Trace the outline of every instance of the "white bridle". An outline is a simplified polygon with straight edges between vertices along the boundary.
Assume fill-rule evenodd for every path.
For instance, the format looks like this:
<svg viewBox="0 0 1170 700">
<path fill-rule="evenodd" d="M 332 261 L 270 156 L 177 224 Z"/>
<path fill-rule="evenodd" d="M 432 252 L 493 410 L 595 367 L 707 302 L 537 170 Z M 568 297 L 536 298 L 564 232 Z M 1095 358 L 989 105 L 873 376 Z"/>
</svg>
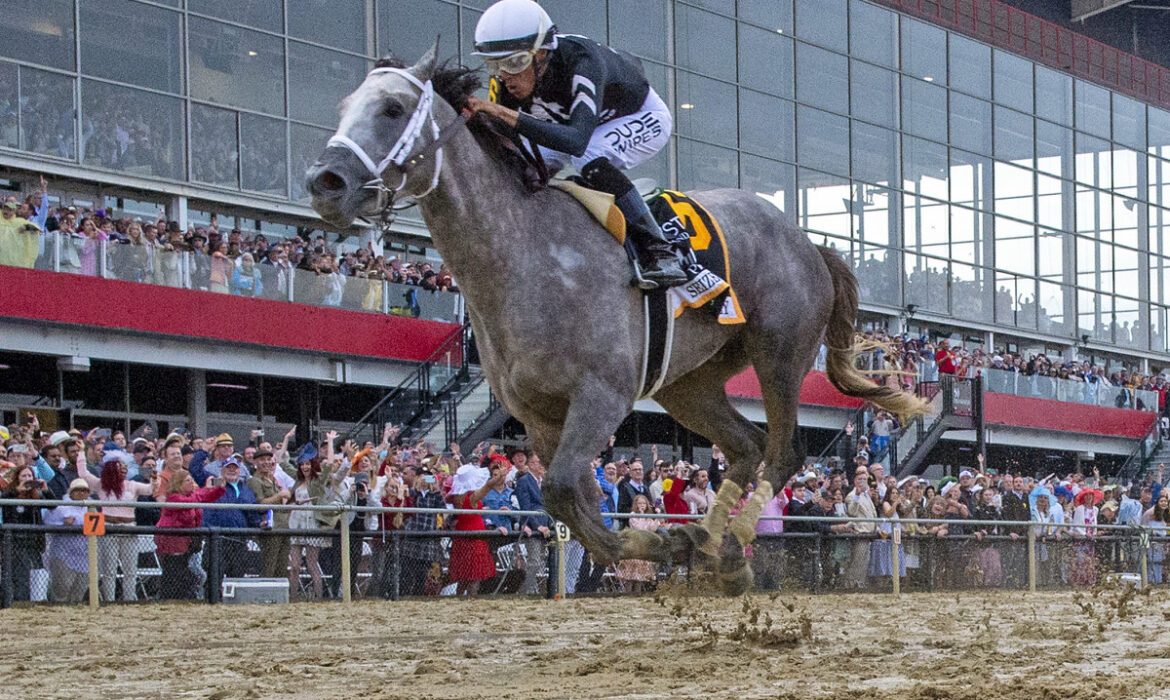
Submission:
<svg viewBox="0 0 1170 700">
<path fill-rule="evenodd" d="M 423 82 L 406 70 L 392 67 L 381 67 L 370 71 L 369 76 L 385 73 L 393 73 L 405 78 L 420 91 L 418 102 L 405 128 L 394 145 L 380 162 L 376 163 L 360 145 L 339 130 L 327 141 L 327 147 L 336 146 L 346 148 L 355 154 L 374 177 L 362 185 L 363 189 L 375 189 L 378 193 L 378 210 L 385 209 L 384 198 L 388 196 L 392 205 L 394 196 L 405 186 L 410 168 L 425 158 L 425 154 L 420 154 L 408 162 L 415 145 L 429 123 L 432 139 L 438 141 L 442 132 L 433 114 L 434 94 L 432 81 Z M 431 193 L 437 186 L 443 166 L 443 148 L 435 149 L 435 164 L 430 186 L 423 193 L 410 195 L 417 200 Z M 390 188 L 386 186 L 384 179 L 385 170 L 392 164 L 400 171 L 401 179 L 397 186 Z"/>
</svg>

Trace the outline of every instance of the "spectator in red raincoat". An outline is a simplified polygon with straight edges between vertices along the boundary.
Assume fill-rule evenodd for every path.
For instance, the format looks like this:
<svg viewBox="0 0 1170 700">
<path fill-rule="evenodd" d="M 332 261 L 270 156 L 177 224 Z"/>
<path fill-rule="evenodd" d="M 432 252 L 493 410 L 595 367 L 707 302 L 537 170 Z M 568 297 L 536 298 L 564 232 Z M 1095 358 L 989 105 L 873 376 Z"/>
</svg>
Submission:
<svg viewBox="0 0 1170 700">
<path fill-rule="evenodd" d="M 189 566 L 191 555 L 202 550 L 202 538 L 185 535 L 172 535 L 156 534 L 155 539 L 162 572 L 160 599 L 192 599 L 196 597 L 201 577 Z M 209 503 L 217 500 L 226 493 L 224 487 L 197 488 L 194 480 L 188 471 L 180 469 L 171 474 L 166 490 L 168 503 Z M 196 528 L 201 526 L 203 513 L 201 508 L 166 508 L 157 523 L 158 528 Z"/>
</svg>

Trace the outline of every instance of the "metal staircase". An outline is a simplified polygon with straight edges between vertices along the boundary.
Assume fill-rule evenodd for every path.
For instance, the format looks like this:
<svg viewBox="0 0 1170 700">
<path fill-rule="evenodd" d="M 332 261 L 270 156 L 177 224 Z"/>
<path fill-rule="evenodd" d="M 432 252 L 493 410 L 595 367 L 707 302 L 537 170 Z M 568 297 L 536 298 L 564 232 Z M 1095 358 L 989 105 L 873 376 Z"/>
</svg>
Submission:
<svg viewBox="0 0 1170 700">
<path fill-rule="evenodd" d="M 1151 467 L 1155 468 L 1160 463 L 1170 463 L 1170 441 L 1163 441 L 1161 436 L 1160 423 L 1160 415 L 1155 414 L 1154 419 L 1150 427 L 1123 464 L 1119 467 L 1117 477 L 1120 480 L 1140 481 Z"/>
<path fill-rule="evenodd" d="M 921 383 L 917 387 L 918 395 L 929 400 L 930 408 L 927 414 L 912 421 L 891 441 L 890 456 L 891 472 L 899 477 L 920 474 L 930 453 L 948 430 L 975 430 L 978 442 L 982 443 L 983 430 L 982 419 L 982 390 L 980 377 L 968 379 L 959 378 L 949 375 L 940 375 L 939 382 Z"/>
</svg>

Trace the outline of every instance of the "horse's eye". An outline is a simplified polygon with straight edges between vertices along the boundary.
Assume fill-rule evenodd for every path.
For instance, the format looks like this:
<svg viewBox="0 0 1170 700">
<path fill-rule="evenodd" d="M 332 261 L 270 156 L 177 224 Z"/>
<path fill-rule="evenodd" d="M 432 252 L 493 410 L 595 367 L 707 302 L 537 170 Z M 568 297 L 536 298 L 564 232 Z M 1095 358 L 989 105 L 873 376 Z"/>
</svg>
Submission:
<svg viewBox="0 0 1170 700">
<path fill-rule="evenodd" d="M 387 100 L 382 109 L 383 115 L 392 119 L 400 117 L 404 111 L 402 105 L 395 100 Z"/>
</svg>

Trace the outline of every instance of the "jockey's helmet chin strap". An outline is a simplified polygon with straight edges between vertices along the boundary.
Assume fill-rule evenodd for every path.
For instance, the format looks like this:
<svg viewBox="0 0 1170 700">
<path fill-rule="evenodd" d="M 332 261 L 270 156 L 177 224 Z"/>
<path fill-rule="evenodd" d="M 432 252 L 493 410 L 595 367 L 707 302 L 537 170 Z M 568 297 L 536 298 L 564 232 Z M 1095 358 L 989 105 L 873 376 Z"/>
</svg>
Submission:
<svg viewBox="0 0 1170 700">
<path fill-rule="evenodd" d="M 407 195 L 417 200 L 431 193 L 437 186 L 443 167 L 443 144 L 451 137 L 454 122 L 443 129 L 439 127 L 433 113 L 434 97 L 433 83 L 429 80 L 424 83 L 405 69 L 382 67 L 371 71 L 369 75 L 384 73 L 393 73 L 405 78 L 421 91 L 418 102 L 405 128 L 394 145 L 380 162 L 376 163 L 358 143 L 339 131 L 332 136 L 327 143 L 327 147 L 335 146 L 346 148 L 355 154 L 374 177 L 362 185 L 363 189 L 373 189 L 378 193 L 377 208 L 379 212 L 393 206 L 395 198 L 405 186 L 410 170 L 433 154 L 435 164 L 430 185 L 423 193 Z M 395 187 L 388 187 L 385 182 L 384 173 L 392 164 L 399 173 L 401 179 Z M 433 141 L 412 157 L 415 144 L 428 126 Z"/>
</svg>

